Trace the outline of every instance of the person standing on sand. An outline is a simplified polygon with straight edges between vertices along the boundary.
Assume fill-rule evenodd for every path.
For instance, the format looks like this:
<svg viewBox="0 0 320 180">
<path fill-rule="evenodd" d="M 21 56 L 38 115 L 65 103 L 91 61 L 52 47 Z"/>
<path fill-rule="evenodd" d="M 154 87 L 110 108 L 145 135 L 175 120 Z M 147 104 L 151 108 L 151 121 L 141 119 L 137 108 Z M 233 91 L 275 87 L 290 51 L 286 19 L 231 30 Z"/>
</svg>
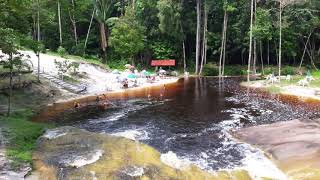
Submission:
<svg viewBox="0 0 320 180">
<path fill-rule="evenodd" d="M 160 98 L 162 99 L 165 93 L 166 88 L 166 84 L 165 86 L 164 84 L 160 91 Z"/>
</svg>

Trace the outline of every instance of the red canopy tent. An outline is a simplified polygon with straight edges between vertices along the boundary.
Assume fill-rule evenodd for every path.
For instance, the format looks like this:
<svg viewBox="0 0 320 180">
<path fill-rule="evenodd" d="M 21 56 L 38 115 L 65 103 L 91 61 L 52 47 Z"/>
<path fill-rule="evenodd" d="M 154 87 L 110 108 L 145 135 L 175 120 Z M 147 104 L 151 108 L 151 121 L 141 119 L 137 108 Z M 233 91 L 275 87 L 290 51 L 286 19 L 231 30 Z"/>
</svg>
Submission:
<svg viewBox="0 0 320 180">
<path fill-rule="evenodd" d="M 174 60 L 152 60 L 151 62 L 151 66 L 157 66 L 155 67 L 162 66 L 174 66 L 176 65 L 176 61 Z"/>
</svg>

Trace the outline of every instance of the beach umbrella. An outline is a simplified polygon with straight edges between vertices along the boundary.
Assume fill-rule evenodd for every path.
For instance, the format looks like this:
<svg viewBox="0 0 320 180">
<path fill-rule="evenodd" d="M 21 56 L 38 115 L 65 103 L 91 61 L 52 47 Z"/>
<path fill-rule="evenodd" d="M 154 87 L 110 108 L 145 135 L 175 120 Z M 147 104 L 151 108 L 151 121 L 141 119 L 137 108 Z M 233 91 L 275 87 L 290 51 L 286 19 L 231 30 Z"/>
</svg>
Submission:
<svg viewBox="0 0 320 180">
<path fill-rule="evenodd" d="M 115 69 L 115 71 L 114 69 L 112 73 L 115 74 L 120 74 L 119 70 Z"/>
<path fill-rule="evenodd" d="M 131 79 L 136 78 L 138 77 L 134 74 L 130 74 L 129 73 L 128 78 L 133 78 Z"/>
<path fill-rule="evenodd" d="M 159 71 L 160 74 L 165 74 L 166 72 L 166 71 L 162 69 L 160 70 Z"/>
<path fill-rule="evenodd" d="M 145 71 L 144 74 L 146 76 L 150 76 L 152 74 L 148 71 Z"/>
</svg>

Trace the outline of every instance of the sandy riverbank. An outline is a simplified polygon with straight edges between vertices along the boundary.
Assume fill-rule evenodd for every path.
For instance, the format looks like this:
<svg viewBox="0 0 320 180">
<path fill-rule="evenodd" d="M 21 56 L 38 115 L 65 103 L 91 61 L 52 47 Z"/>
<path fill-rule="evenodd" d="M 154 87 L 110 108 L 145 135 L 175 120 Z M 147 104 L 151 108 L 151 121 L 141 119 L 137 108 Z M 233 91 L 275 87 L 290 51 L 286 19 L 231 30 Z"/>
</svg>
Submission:
<svg viewBox="0 0 320 180">
<path fill-rule="evenodd" d="M 290 84 L 292 85 L 285 85 L 273 84 L 275 85 L 269 84 L 265 84 L 265 81 L 261 80 L 257 81 L 245 82 L 240 83 L 242 87 L 246 87 L 249 88 L 262 90 L 275 94 L 286 95 L 298 97 L 300 101 L 313 100 L 320 101 L 320 96 L 316 93 L 320 91 L 320 88 L 314 87 L 304 87 L 296 85 Z"/>
<path fill-rule="evenodd" d="M 93 93 L 86 94 L 82 95 L 81 94 L 77 95 L 71 96 L 71 98 L 63 98 L 57 99 L 54 103 L 48 104 L 49 106 L 55 104 L 66 103 L 70 102 L 79 101 L 81 102 L 82 99 L 88 99 L 86 98 L 92 99 L 89 97 L 93 97 L 95 98 L 100 95 L 106 94 L 107 96 L 111 96 L 115 94 L 130 92 L 145 88 L 149 88 L 158 86 L 160 87 L 164 85 L 173 84 L 171 83 L 175 83 L 181 78 L 175 77 L 171 77 L 164 79 L 160 79 L 159 81 L 152 83 L 144 83 L 136 87 L 127 88 L 123 89 L 124 88 L 119 88 L 115 90 L 109 91 L 104 91 Z"/>
</svg>

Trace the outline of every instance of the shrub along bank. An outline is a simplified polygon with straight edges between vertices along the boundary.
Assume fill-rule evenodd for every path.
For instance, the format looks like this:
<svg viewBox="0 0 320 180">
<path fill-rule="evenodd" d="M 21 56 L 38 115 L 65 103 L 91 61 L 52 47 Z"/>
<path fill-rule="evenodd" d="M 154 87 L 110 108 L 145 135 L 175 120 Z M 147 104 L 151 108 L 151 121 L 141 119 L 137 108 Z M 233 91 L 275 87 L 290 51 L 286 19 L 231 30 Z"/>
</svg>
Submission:
<svg viewBox="0 0 320 180">
<path fill-rule="evenodd" d="M 23 165 L 28 164 L 32 165 L 32 154 L 35 148 L 37 139 L 43 134 L 46 128 L 52 127 L 52 125 L 37 123 L 29 121 L 33 114 L 31 110 L 23 110 L 25 111 L 15 112 L 9 117 L 0 116 L 0 123 L 2 127 L 2 132 L 4 136 L 8 142 L 6 145 L 6 151 L 8 158 L 12 160 L 12 164 L 11 164 L 13 168 L 18 168 Z"/>
</svg>

